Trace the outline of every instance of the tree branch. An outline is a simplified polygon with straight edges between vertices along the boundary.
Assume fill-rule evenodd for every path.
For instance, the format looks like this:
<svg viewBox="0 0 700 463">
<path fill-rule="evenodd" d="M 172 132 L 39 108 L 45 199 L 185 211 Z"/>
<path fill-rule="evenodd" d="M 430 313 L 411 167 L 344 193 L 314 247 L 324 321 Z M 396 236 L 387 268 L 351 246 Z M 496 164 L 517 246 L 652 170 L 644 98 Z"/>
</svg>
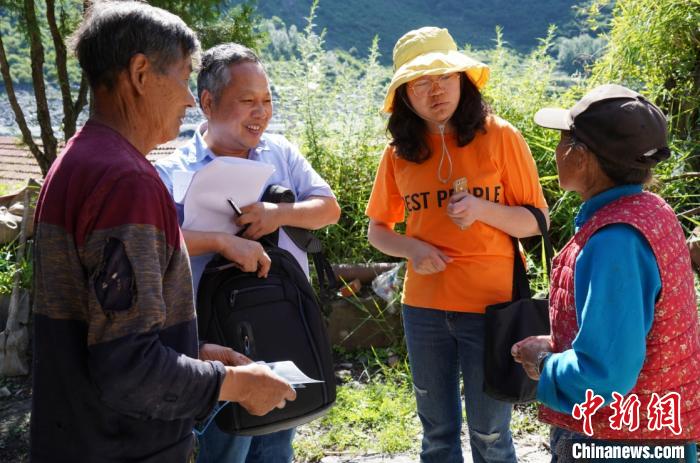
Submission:
<svg viewBox="0 0 700 463">
<path fill-rule="evenodd" d="M 668 177 L 661 179 L 665 182 L 668 182 L 678 180 L 689 178 L 695 178 L 700 177 L 700 172 L 687 172 L 685 173 L 684 173 Z"/>
<path fill-rule="evenodd" d="M 44 59 L 44 50 L 41 40 L 40 28 L 36 16 L 35 6 L 33 0 L 24 0 L 24 18 L 26 21 L 28 38 L 30 45 L 30 50 L 32 74 L 32 78 L 35 95 L 37 111 L 37 118 L 41 131 L 41 136 L 43 143 L 44 152 L 42 158 L 37 160 L 44 175 L 46 174 L 50 165 L 56 158 L 56 154 L 57 142 L 53 132 L 48 104 L 46 94 L 46 90 L 43 71 Z"/>
<path fill-rule="evenodd" d="M 66 47 L 56 22 L 55 11 L 55 4 L 54 0 L 46 0 L 47 16 L 47 20 L 53 41 L 55 52 L 55 58 L 58 80 L 62 96 L 63 110 L 63 122 L 64 140 L 66 141 L 75 133 L 77 114 L 74 113 L 74 109 L 66 63 L 67 59 Z"/>
<path fill-rule="evenodd" d="M 700 207 L 695 207 L 697 208 L 690 209 L 682 212 L 677 215 L 681 216 L 696 216 L 700 214 Z"/>
</svg>

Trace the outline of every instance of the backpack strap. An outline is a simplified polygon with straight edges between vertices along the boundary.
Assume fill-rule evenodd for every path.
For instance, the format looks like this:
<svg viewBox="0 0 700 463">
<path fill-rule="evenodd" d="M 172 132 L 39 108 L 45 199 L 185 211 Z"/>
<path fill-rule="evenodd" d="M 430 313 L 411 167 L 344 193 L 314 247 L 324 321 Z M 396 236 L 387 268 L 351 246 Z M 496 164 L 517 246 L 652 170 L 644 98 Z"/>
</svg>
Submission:
<svg viewBox="0 0 700 463">
<path fill-rule="evenodd" d="M 332 267 L 322 252 L 311 253 L 313 260 L 317 275 L 320 293 L 319 297 L 321 298 L 322 308 L 326 310 L 328 304 L 340 286 L 339 281 Z"/>
<path fill-rule="evenodd" d="M 320 290 L 320 297 L 324 308 L 330 300 L 333 294 L 339 287 L 338 279 L 333 270 L 330 264 L 323 253 L 323 247 L 321 241 L 309 230 L 293 226 L 282 226 L 282 228 L 296 246 L 307 253 L 311 254 L 316 272 Z M 269 185 L 266 189 L 262 196 L 261 201 L 273 203 L 293 203 L 297 200 L 294 193 L 291 189 L 278 185 Z M 277 245 L 279 242 L 279 229 L 260 239 Z"/>
<path fill-rule="evenodd" d="M 313 254 L 322 252 L 322 242 L 309 230 L 293 226 L 282 226 L 285 232 L 296 246 L 305 251 Z"/>
<path fill-rule="evenodd" d="M 294 192 L 290 189 L 282 186 L 273 184 L 268 186 L 261 197 L 261 201 L 278 204 L 281 203 L 294 203 L 296 199 Z M 261 238 L 277 246 L 279 242 L 279 229 L 276 230 Z M 301 246 L 300 249 L 304 249 Z"/>
<path fill-rule="evenodd" d="M 517 238 L 511 237 L 514 249 L 513 291 L 513 300 L 532 297 L 526 271 L 520 255 L 519 241 Z M 553 247 L 550 240 L 544 215 L 539 209 L 529 205 L 520 205 L 532 213 L 538 224 L 543 242 L 545 251 L 545 259 L 548 277 L 551 274 L 551 261 L 554 254 Z"/>
</svg>

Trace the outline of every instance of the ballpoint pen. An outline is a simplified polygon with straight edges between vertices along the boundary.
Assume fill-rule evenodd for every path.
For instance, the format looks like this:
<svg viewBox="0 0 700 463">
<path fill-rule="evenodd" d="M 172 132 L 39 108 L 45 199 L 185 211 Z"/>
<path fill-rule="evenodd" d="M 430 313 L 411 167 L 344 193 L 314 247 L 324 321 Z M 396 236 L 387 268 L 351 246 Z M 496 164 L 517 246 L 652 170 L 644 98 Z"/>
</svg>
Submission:
<svg viewBox="0 0 700 463">
<path fill-rule="evenodd" d="M 233 210 L 236 217 L 238 217 L 242 216 L 243 212 L 241 210 L 233 200 L 233 199 L 229 197 L 226 200 Z M 245 224 L 236 234 L 236 236 L 241 236 L 247 229 L 249 225 L 250 224 Z"/>
<path fill-rule="evenodd" d="M 227 200 L 228 204 L 230 205 L 237 217 L 241 216 L 242 215 L 242 211 L 241 210 L 232 199 L 232 198 L 228 197 Z"/>
</svg>

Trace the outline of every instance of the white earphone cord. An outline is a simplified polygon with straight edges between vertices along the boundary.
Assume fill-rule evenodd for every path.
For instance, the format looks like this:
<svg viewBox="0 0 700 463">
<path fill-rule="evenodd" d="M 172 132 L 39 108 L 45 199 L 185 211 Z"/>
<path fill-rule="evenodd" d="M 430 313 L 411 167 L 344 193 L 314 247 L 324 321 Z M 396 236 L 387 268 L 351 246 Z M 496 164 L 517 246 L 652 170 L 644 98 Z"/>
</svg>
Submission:
<svg viewBox="0 0 700 463">
<path fill-rule="evenodd" d="M 441 157 L 438 168 L 438 180 L 442 183 L 448 183 L 452 175 L 453 166 L 450 154 L 445 141 L 444 133 L 445 127 L 444 123 L 437 125 L 440 131 L 441 139 Z M 443 167 L 445 156 L 447 156 L 448 164 L 448 170 L 446 178 L 443 179 L 442 175 Z"/>
<path fill-rule="evenodd" d="M 428 120 L 437 124 L 441 137 L 441 156 L 438 168 L 437 176 L 439 181 L 444 184 L 448 183 L 452 175 L 453 166 L 450 154 L 446 144 L 444 135 L 445 125 L 449 119 L 449 117 L 443 121 L 436 121 L 432 119 L 427 119 Z M 446 154 L 448 161 L 448 171 L 446 179 L 442 177 L 443 164 Z M 426 119 L 417 113 L 405 98 L 401 94 L 401 97 L 408 108 L 415 114 L 422 119 Z"/>
</svg>

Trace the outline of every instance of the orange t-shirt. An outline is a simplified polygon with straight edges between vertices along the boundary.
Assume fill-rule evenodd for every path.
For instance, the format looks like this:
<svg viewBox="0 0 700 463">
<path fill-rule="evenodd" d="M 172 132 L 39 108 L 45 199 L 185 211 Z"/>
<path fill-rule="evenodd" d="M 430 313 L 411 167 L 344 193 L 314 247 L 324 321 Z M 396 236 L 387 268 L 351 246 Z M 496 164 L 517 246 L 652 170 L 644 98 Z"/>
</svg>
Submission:
<svg viewBox="0 0 700 463">
<path fill-rule="evenodd" d="M 392 146 L 387 146 L 379 165 L 372 192 L 366 210 L 366 215 L 372 219 L 391 225 L 406 220 L 406 234 L 434 245 L 453 259 L 443 272 L 427 275 L 418 274 L 408 265 L 404 286 L 402 302 L 412 306 L 454 311 L 483 313 L 487 305 L 510 300 L 512 296 L 513 249 L 510 237 L 504 232 L 478 221 L 462 231 L 451 221 L 446 212 L 454 180 L 466 176 L 469 192 L 477 197 L 510 206 L 528 204 L 540 208 L 547 207 L 542 191 L 536 167 L 528 146 L 519 132 L 507 122 L 495 116 L 487 118 L 486 133 L 478 132 L 473 141 L 463 147 L 458 147 L 454 135 L 446 134 L 445 139 L 453 164 L 452 176 L 446 185 L 440 182 L 437 174 L 441 150 L 441 138 L 439 134 L 428 134 L 429 146 L 433 155 L 420 165 L 397 157 Z M 447 170 L 443 165 L 443 175 Z"/>
</svg>

